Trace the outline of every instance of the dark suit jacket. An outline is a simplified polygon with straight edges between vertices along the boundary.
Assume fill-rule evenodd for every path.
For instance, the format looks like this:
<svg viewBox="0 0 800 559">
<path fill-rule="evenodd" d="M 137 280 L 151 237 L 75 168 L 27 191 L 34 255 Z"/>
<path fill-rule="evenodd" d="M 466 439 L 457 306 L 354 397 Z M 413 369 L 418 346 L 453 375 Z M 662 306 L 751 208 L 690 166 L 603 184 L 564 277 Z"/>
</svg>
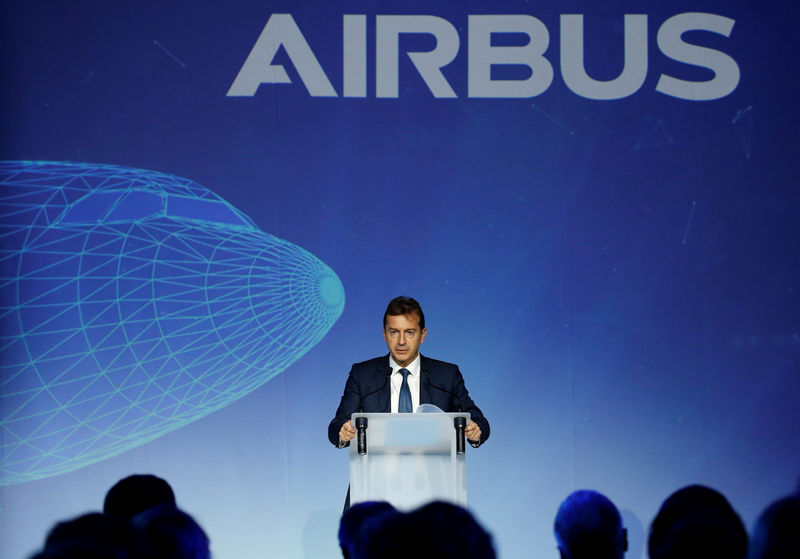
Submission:
<svg viewBox="0 0 800 559">
<path fill-rule="evenodd" d="M 391 411 L 391 390 L 389 378 L 392 372 L 387 355 L 352 365 L 336 415 L 329 425 L 329 441 L 338 447 L 340 429 L 345 422 L 351 419 L 351 414 L 356 412 L 377 413 Z M 420 404 L 431 403 L 446 412 L 467 412 L 471 414 L 471 418 L 481 429 L 481 444 L 488 439 L 490 431 L 489 423 L 470 397 L 464 383 L 462 375 L 457 365 L 421 356 L 420 391 Z"/>
</svg>

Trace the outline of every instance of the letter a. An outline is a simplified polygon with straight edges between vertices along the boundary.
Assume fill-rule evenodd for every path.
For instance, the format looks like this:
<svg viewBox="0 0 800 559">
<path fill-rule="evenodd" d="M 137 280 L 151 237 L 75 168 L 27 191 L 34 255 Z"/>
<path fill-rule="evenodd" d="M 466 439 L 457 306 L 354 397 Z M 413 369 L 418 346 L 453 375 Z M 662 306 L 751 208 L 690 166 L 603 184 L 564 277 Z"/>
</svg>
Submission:
<svg viewBox="0 0 800 559">
<path fill-rule="evenodd" d="M 282 65 L 273 65 L 272 61 L 282 45 L 311 96 L 320 97 L 337 97 L 336 93 L 318 61 L 296 24 L 291 14 L 272 14 L 227 93 L 227 96 L 253 96 L 261 83 L 272 83 L 289 84 L 291 80 Z"/>
</svg>

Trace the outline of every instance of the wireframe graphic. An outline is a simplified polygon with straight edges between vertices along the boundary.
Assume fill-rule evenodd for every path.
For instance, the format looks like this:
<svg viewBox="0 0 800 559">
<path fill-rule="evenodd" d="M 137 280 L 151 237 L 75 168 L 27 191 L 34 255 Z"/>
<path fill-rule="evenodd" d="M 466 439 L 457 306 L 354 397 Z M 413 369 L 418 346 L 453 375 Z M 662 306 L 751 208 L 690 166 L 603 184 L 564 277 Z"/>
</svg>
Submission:
<svg viewBox="0 0 800 559">
<path fill-rule="evenodd" d="M 732 120 L 734 132 L 744 151 L 747 158 L 750 158 L 751 154 L 752 133 L 753 121 L 753 106 L 751 105 L 738 110 Z"/>
<path fill-rule="evenodd" d="M 639 133 L 637 140 L 634 146 L 634 150 L 649 149 L 663 147 L 673 144 L 674 140 L 671 135 L 667 126 L 662 119 L 649 116 L 645 116 L 641 121 Z"/>
<path fill-rule="evenodd" d="M 535 109 L 549 120 L 558 127 L 567 132 L 571 135 L 575 135 L 575 132 L 568 127 L 561 121 L 557 119 L 552 115 L 538 106 L 534 103 L 531 103 L 531 107 Z"/>
<path fill-rule="evenodd" d="M 345 293 L 336 273 L 306 250 L 259 230 L 250 218 L 204 187 L 186 178 L 120 166 L 47 162 L 0 162 L 0 329 L 0 401 L 2 405 L 2 484 L 11 485 L 70 471 L 104 459 L 161 436 L 229 404 L 278 375 L 320 341 L 342 313 Z"/>
</svg>

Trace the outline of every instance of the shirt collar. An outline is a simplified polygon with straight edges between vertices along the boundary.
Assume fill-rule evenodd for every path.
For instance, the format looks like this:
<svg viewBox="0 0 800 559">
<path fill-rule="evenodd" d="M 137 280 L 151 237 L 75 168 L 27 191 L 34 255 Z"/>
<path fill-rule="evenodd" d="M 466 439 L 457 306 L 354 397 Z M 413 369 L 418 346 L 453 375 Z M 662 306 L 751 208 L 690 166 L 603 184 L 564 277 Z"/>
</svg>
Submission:
<svg viewBox="0 0 800 559">
<path fill-rule="evenodd" d="M 392 369 L 392 374 L 396 373 L 402 368 L 407 369 L 412 377 L 416 377 L 419 376 L 421 364 L 421 354 L 418 354 L 414 360 L 407 366 L 403 367 L 396 363 L 391 354 L 389 356 L 389 363 Z"/>
</svg>

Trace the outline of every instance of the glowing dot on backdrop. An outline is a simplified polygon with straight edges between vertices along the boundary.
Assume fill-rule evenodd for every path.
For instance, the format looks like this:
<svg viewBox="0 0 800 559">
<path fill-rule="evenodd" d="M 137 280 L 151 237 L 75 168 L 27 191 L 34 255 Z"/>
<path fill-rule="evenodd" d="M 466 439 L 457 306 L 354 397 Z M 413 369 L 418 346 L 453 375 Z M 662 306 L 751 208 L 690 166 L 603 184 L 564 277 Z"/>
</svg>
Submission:
<svg viewBox="0 0 800 559">
<path fill-rule="evenodd" d="M 64 473 L 124 452 L 228 405 L 279 374 L 321 340 L 342 313 L 345 292 L 338 277 L 328 266 L 300 247 L 259 230 L 250 218 L 204 187 L 186 178 L 122 166 L 49 162 L 0 162 L 0 406 L 2 417 L 2 484 L 10 485 Z"/>
</svg>

